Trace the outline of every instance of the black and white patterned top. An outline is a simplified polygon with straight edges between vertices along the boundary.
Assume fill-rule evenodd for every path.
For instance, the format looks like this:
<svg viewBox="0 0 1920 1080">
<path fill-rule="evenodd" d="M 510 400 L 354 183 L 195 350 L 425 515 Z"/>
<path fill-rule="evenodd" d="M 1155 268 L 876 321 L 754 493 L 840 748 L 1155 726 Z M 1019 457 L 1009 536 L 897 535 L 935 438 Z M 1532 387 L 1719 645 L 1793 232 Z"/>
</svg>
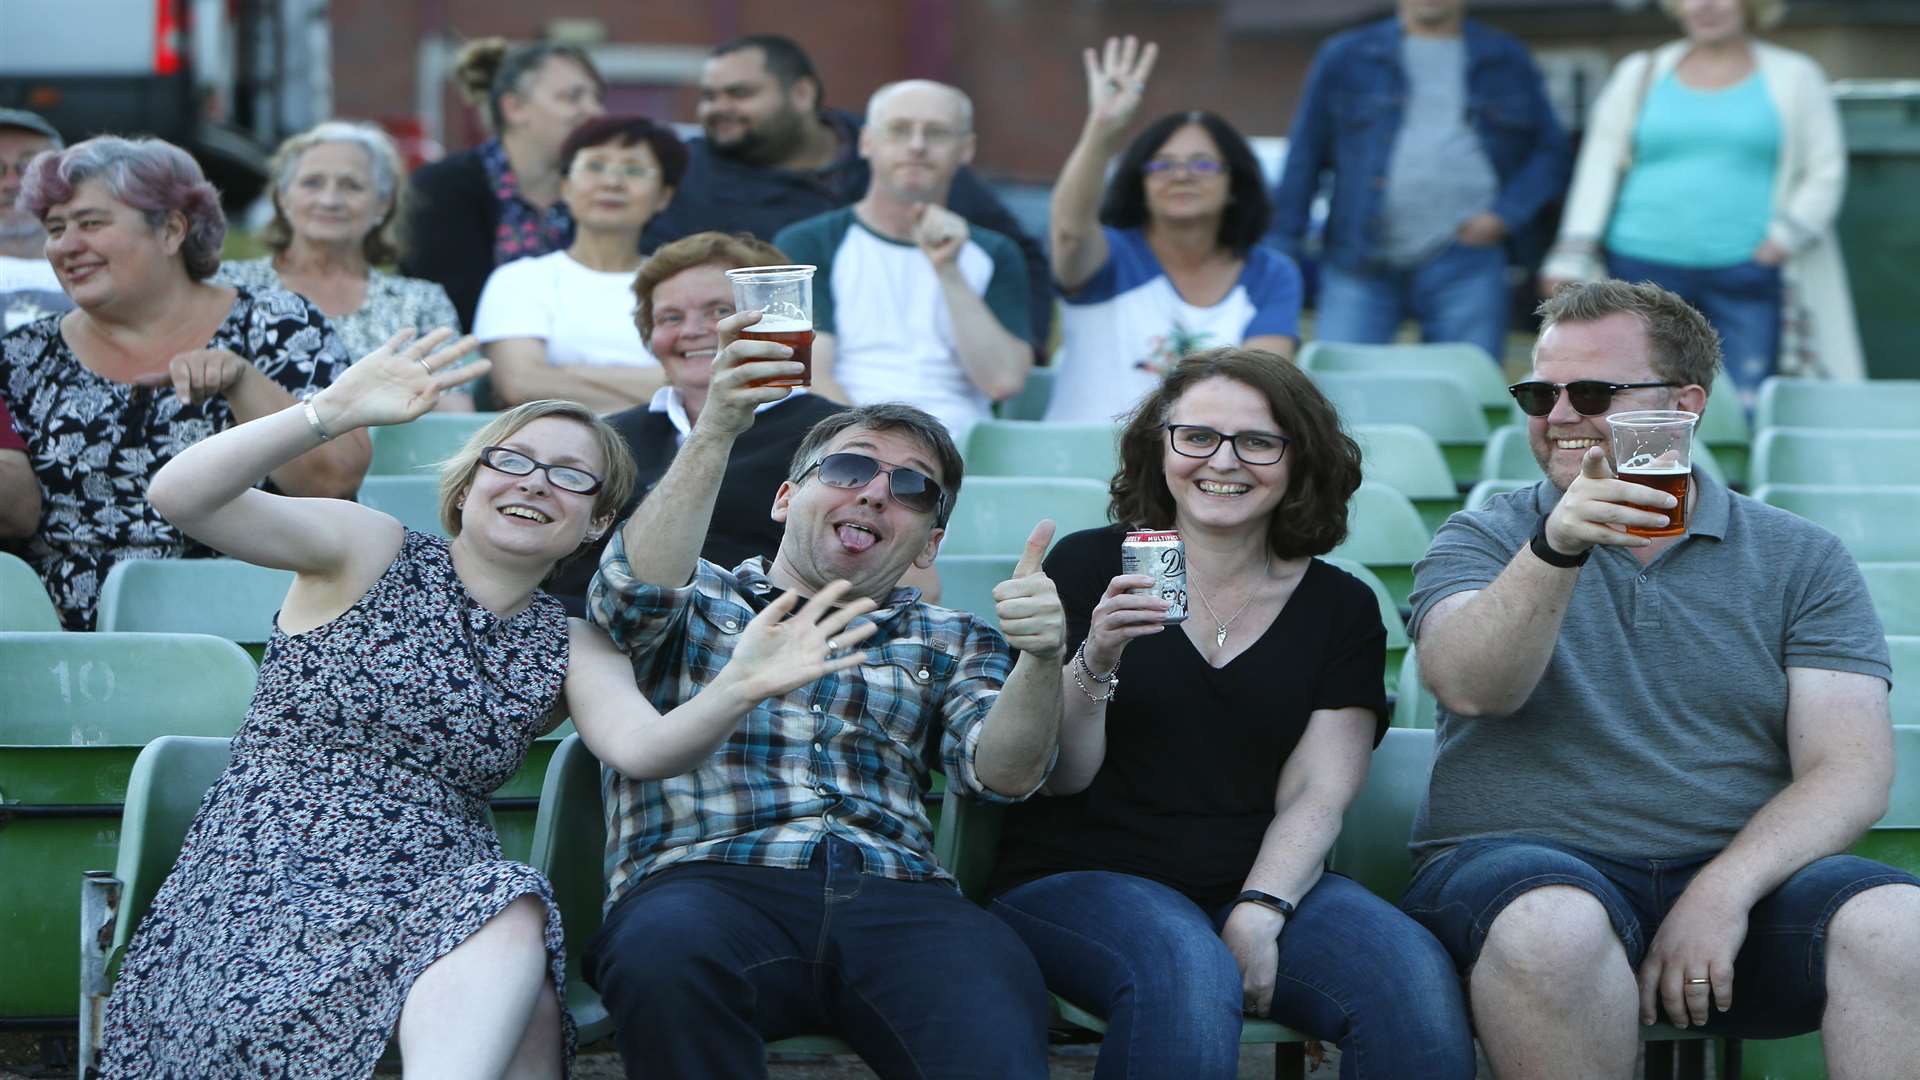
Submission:
<svg viewBox="0 0 1920 1080">
<path fill-rule="evenodd" d="M 0 338 L 0 394 L 7 402 L 43 493 L 43 514 L 38 531 L 25 548 L 69 630 L 91 630 L 101 582 L 113 564 L 127 558 L 211 557 L 213 551 L 188 539 L 153 510 L 145 496 L 154 472 L 189 446 L 233 424 L 232 409 L 223 396 L 190 405 L 169 387 L 156 390 L 110 380 L 85 367 L 61 335 L 61 315 L 37 319 Z M 208 348 L 232 350 L 299 400 L 332 384 L 351 361 L 320 309 L 291 292 L 240 288 L 231 310 L 208 342 Z"/>
<path fill-rule="evenodd" d="M 357 310 L 342 316 L 329 318 L 353 361 L 375 350 L 400 329 L 413 328 L 421 335 L 444 326 L 460 333 L 459 317 L 444 288 L 435 282 L 388 273 L 376 268 L 369 272 L 365 300 Z M 216 282 L 255 289 L 287 289 L 272 264 L 272 257 L 224 262 L 212 279 Z"/>
</svg>

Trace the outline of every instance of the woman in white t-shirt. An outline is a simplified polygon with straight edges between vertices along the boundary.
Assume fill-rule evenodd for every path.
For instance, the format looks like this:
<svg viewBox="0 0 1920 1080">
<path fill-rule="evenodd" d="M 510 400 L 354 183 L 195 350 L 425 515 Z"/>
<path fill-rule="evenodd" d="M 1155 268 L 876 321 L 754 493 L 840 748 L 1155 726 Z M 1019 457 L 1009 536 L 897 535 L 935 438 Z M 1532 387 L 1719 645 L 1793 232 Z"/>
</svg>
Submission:
<svg viewBox="0 0 1920 1080">
<path fill-rule="evenodd" d="M 490 274 L 478 304 L 474 332 L 493 364 L 492 390 L 496 405 L 503 408 L 538 399 L 572 399 L 604 414 L 647 402 L 664 381 L 664 374 L 634 329 L 632 283 L 641 264 L 640 235 L 647 222 L 667 205 L 686 168 L 687 151 L 670 129 L 638 116 L 609 116 L 588 121 L 573 132 L 561 150 L 561 194 L 575 221 L 575 239 L 566 250 L 504 264 Z"/>
<path fill-rule="evenodd" d="M 1292 260 L 1258 244 L 1271 218 L 1270 202 L 1257 160 L 1242 135 L 1215 114 L 1197 111 L 1174 113 L 1155 121 L 1123 148 L 1122 140 L 1138 109 L 1158 49 L 1130 38 L 1108 40 L 1100 54 L 1084 50 L 1090 106 L 1086 124 L 1054 188 L 1051 210 L 1051 271 L 1065 301 L 1059 369 L 1046 420 L 1108 423 L 1132 409 L 1184 355 L 1222 346 L 1244 346 L 1292 358 L 1296 346 L 1303 284 Z M 1121 156 L 1102 196 L 1102 171 L 1116 153 Z"/>
</svg>

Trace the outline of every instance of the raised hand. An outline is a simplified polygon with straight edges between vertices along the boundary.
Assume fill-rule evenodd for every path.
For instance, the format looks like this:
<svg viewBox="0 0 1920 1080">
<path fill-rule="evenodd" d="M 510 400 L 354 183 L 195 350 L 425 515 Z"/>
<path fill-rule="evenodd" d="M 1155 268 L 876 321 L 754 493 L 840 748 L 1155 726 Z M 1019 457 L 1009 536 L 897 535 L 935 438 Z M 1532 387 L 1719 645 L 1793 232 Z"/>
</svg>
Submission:
<svg viewBox="0 0 1920 1080">
<path fill-rule="evenodd" d="M 167 370 L 137 377 L 134 384 L 157 388 L 171 386 L 177 395 L 190 403 L 196 403 L 229 393 L 253 366 L 230 350 L 209 348 L 183 352 L 171 358 Z"/>
<path fill-rule="evenodd" d="M 793 349 L 775 342 L 740 337 L 740 332 L 760 321 L 761 311 L 740 311 L 720 321 L 717 328 L 721 349 L 715 357 L 706 402 L 699 413 L 698 425 L 713 424 L 735 435 L 751 426 L 758 405 L 783 400 L 790 392 L 790 387 L 755 385 L 775 378 L 799 376 L 805 367 L 792 359 Z"/>
<path fill-rule="evenodd" d="M 1011 578 L 994 587 L 995 612 L 1003 634 L 1014 649 L 1056 662 L 1064 653 L 1065 631 L 1064 611 L 1053 582 L 1041 570 L 1041 563 L 1056 530 L 1052 519 L 1042 519 L 1031 533 Z"/>
<path fill-rule="evenodd" d="M 1678 502 L 1674 497 L 1648 486 L 1617 479 L 1607 462 L 1605 448 L 1598 446 L 1590 447 L 1581 461 L 1581 470 L 1550 515 L 1545 528 L 1548 545 L 1564 555 L 1576 555 L 1596 545 L 1646 546 L 1651 540 L 1624 532 L 1625 527 L 1662 528 L 1669 524 L 1669 515 L 1636 508 L 1642 506 L 1669 510 Z"/>
<path fill-rule="evenodd" d="M 1110 134 L 1118 134 L 1129 126 L 1137 113 L 1157 56 L 1157 44 L 1150 42 L 1143 44 L 1130 35 L 1124 38 L 1108 38 L 1098 55 L 1093 48 L 1083 49 L 1083 60 L 1088 82 L 1089 123 Z"/>
<path fill-rule="evenodd" d="M 937 270 L 956 263 L 958 254 L 968 239 L 968 228 L 966 220 L 946 207 L 930 204 L 919 204 L 914 211 L 913 241 L 929 259 Z"/>
<path fill-rule="evenodd" d="M 417 338 L 412 328 L 400 330 L 378 348 L 350 366 L 343 375 L 314 398 L 314 405 L 335 435 L 358 427 L 397 424 L 412 420 L 431 410 L 444 390 L 472 381 L 490 370 L 490 362 L 482 360 L 459 367 L 451 367 L 478 346 L 472 335 L 453 340 L 453 331 L 443 327 Z"/>
<path fill-rule="evenodd" d="M 1167 602 L 1158 596 L 1134 593 L 1138 589 L 1150 589 L 1157 583 L 1151 575 L 1123 574 L 1113 578 L 1091 615 L 1089 634 L 1084 647 L 1084 659 L 1091 670 L 1102 673 L 1110 671 L 1120 662 L 1122 652 L 1131 639 L 1164 631 Z"/>
<path fill-rule="evenodd" d="M 751 704 L 782 695 L 832 673 L 867 662 L 867 653 L 848 649 L 876 633 L 878 625 L 870 621 L 849 629 L 854 619 L 875 609 L 874 600 L 863 596 L 841 604 L 851 589 L 849 581 L 835 580 L 801 606 L 797 593 L 787 592 L 770 603 L 748 624 L 721 674 L 729 689 Z"/>
</svg>

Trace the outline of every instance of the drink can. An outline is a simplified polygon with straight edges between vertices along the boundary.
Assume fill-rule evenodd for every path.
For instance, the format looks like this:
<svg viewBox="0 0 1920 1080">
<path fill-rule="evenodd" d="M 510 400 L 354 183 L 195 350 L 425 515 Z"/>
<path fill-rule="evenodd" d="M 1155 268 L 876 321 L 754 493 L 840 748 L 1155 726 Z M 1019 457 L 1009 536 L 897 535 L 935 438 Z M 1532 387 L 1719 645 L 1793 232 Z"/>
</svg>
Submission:
<svg viewBox="0 0 1920 1080">
<path fill-rule="evenodd" d="M 1136 595 L 1150 595 L 1166 601 L 1168 607 L 1164 622 L 1168 624 L 1180 623 L 1188 618 L 1186 563 L 1183 543 L 1176 531 L 1134 531 L 1127 534 L 1122 545 L 1121 570 L 1123 574 L 1138 574 L 1153 577 L 1156 583 L 1149 589 L 1135 590 Z"/>
</svg>

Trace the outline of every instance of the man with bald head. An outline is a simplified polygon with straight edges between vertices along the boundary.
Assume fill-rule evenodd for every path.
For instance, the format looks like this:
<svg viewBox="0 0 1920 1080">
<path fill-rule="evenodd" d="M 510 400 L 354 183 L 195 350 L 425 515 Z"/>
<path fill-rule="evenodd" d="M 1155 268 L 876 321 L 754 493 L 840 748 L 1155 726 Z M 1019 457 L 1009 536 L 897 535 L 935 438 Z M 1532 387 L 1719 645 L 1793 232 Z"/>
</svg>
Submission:
<svg viewBox="0 0 1920 1080">
<path fill-rule="evenodd" d="M 1019 393 L 1032 366 L 1033 342 L 1029 341 L 1028 274 L 1019 249 L 1009 237 L 968 222 L 945 205 L 956 175 L 972 159 L 975 147 L 971 101 L 954 87 L 921 79 L 883 85 L 871 98 L 858 149 L 871 171 L 866 193 L 854 206 L 817 215 L 781 230 L 774 243 L 796 261 L 820 267 L 814 281 L 815 331 L 812 358 L 814 391 L 858 406 L 885 401 L 907 401 L 937 416 L 961 445 L 973 423 L 988 416 L 992 402 Z"/>
</svg>

